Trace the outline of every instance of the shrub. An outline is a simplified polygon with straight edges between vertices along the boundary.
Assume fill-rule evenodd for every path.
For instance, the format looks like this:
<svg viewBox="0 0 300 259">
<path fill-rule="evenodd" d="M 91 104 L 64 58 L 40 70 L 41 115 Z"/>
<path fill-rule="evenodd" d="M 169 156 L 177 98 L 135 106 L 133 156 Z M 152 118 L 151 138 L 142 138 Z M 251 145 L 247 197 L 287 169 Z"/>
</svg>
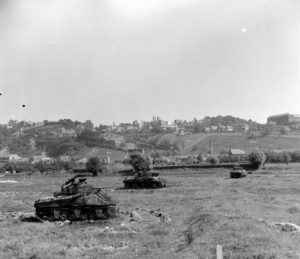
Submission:
<svg viewBox="0 0 300 259">
<path fill-rule="evenodd" d="M 45 172 L 45 171 L 49 170 L 49 165 L 46 163 L 42 161 L 40 161 L 35 164 L 34 165 L 34 169 L 35 169 L 41 172 Z"/>
<path fill-rule="evenodd" d="M 241 156 L 227 155 L 221 155 L 218 157 L 221 163 L 231 163 L 242 162 L 246 160 L 246 157 L 245 156 Z"/>
<path fill-rule="evenodd" d="M 94 176 L 96 176 L 98 172 L 99 171 L 100 171 L 102 164 L 99 158 L 97 157 L 93 157 L 89 158 L 86 164 L 86 167 L 88 171 L 92 172 Z"/>
<path fill-rule="evenodd" d="M 290 152 L 289 153 L 291 159 L 291 162 L 300 162 L 300 151 L 298 150 Z"/>
<path fill-rule="evenodd" d="M 33 170 L 33 166 L 28 162 L 18 162 L 16 163 L 15 164 L 15 169 L 17 173 L 24 172 L 34 171 Z"/>
<path fill-rule="evenodd" d="M 209 156 L 207 160 L 210 164 L 215 165 L 213 164 L 218 164 L 219 163 L 219 159 L 218 158 L 214 156 L 210 156 L 210 158 Z"/>
<path fill-rule="evenodd" d="M 266 162 L 271 163 L 289 163 L 291 161 L 291 157 L 289 153 L 287 152 L 267 152 L 266 155 Z"/>
<path fill-rule="evenodd" d="M 134 155 L 130 155 L 130 159 L 129 162 L 132 167 L 133 167 L 136 172 L 142 171 L 146 171 L 150 170 L 150 162 L 146 160 L 146 159 L 141 156 L 137 154 L 132 154 Z"/>
<path fill-rule="evenodd" d="M 197 157 L 197 159 L 200 163 L 201 162 L 204 160 L 203 157 L 202 153 L 199 153 Z"/>
<path fill-rule="evenodd" d="M 33 170 L 33 165 L 32 165 L 28 162 L 18 162 L 12 163 L 14 162 L 9 162 L 4 165 L 2 170 L 5 171 L 13 172 L 15 171 L 17 173 L 24 172 L 28 172 Z"/>
<path fill-rule="evenodd" d="M 65 171 L 71 170 L 76 167 L 75 163 L 72 161 L 60 161 L 61 167 L 62 169 L 67 170 Z"/>
<path fill-rule="evenodd" d="M 264 165 L 266 161 L 266 157 L 265 153 L 264 153 L 261 151 L 254 151 L 252 152 L 248 155 L 248 157 L 249 161 L 254 164 L 257 164 L 259 166 Z"/>
<path fill-rule="evenodd" d="M 15 169 L 15 165 L 13 163 L 10 162 L 6 163 L 3 167 L 3 171 L 8 171 L 12 173 Z"/>
<path fill-rule="evenodd" d="M 155 152 L 150 155 L 150 156 L 155 159 L 160 158 L 161 158 L 161 154 L 159 152 Z"/>
</svg>

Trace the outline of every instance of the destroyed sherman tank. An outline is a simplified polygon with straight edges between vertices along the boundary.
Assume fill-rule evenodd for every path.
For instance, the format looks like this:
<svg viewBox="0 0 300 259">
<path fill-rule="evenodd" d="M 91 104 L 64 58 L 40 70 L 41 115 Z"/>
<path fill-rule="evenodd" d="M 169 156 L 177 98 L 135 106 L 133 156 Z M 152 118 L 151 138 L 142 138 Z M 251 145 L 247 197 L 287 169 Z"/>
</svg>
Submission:
<svg viewBox="0 0 300 259">
<path fill-rule="evenodd" d="M 124 188 L 128 189 L 133 188 L 133 189 L 152 188 L 162 188 L 166 186 L 166 181 L 163 179 L 158 177 L 159 174 L 158 173 L 144 172 L 138 172 L 134 177 L 126 178 L 123 180 L 124 186 Z"/>
<path fill-rule="evenodd" d="M 86 183 L 86 178 L 79 174 L 68 180 L 61 186 L 61 191 L 53 194 L 53 196 L 37 200 L 34 204 L 36 211 L 36 215 L 39 219 L 51 221 L 60 220 L 68 220 L 72 221 L 81 220 L 98 220 L 105 219 L 116 216 L 117 210 L 116 204 L 111 201 L 110 197 L 103 192 L 101 188 L 95 188 Z"/>
<path fill-rule="evenodd" d="M 230 172 L 230 178 L 241 178 L 246 177 L 247 173 L 241 166 L 237 165 L 236 164 Z"/>
<path fill-rule="evenodd" d="M 124 188 L 132 188 L 136 189 L 141 188 L 162 188 L 166 186 L 166 181 L 163 179 L 158 177 L 159 173 L 150 172 L 150 161 L 144 157 L 138 154 L 131 154 L 129 162 L 133 168 L 136 174 L 134 177 L 126 178 L 123 180 L 124 186 Z"/>
</svg>

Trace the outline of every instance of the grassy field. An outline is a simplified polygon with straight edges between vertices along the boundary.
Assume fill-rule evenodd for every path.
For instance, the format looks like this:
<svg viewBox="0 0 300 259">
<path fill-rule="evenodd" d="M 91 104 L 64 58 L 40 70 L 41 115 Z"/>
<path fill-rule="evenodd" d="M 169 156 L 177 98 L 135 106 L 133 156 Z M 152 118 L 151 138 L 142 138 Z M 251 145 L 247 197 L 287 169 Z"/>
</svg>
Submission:
<svg viewBox="0 0 300 259">
<path fill-rule="evenodd" d="M 213 152 L 218 153 L 223 150 L 229 150 L 229 148 L 240 148 L 246 151 L 251 151 L 256 148 L 268 149 L 273 150 L 273 149 L 280 150 L 292 150 L 300 148 L 300 139 L 299 135 L 295 134 L 291 135 L 270 135 L 263 137 L 258 138 L 257 140 L 249 139 L 247 135 L 240 133 L 197 133 L 197 134 L 182 136 L 177 136 L 173 134 L 167 134 L 162 136 L 158 143 L 160 143 L 166 140 L 172 143 L 177 143 L 179 146 L 182 154 L 197 154 L 200 152 L 208 152 L 210 147 L 210 143 L 212 142 L 213 148 Z"/>
<path fill-rule="evenodd" d="M 0 225 L 0 258 L 147 258 L 216 258 L 216 245 L 223 245 L 224 258 L 250 258 L 254 259 L 277 258 L 300 258 L 300 233 L 284 231 L 280 228 L 266 223 L 279 222 L 291 222 L 300 226 L 300 164 L 268 165 L 266 169 L 254 172 L 243 179 L 228 179 L 229 172 L 224 169 L 196 170 L 198 171 L 184 170 L 161 172 L 161 176 L 167 180 L 168 187 L 163 189 L 149 190 L 125 190 L 117 187 L 122 187 L 122 178 L 118 176 L 105 176 L 88 179 L 95 187 L 110 186 L 116 188 L 108 191 L 112 198 L 118 201 L 119 206 L 123 213 L 117 218 L 99 222 L 66 224 L 56 223 L 36 223 L 22 222 L 13 216 L 17 213 L 34 211 L 33 204 L 38 198 L 51 195 L 53 191 L 58 191 L 61 184 L 70 176 L 65 174 L 28 176 L 22 175 L 0 177 L 0 202 L 1 206 Z M 170 217 L 171 221 L 165 220 L 149 210 L 159 210 Z M 130 220 L 129 213 L 134 210 L 137 214 L 134 221 Z M 17 182 L 6 182 L 11 179 Z"/>
<path fill-rule="evenodd" d="M 84 148 L 83 148 L 79 151 L 71 153 L 71 156 L 78 158 L 82 158 L 87 157 L 87 158 L 94 157 L 98 157 L 102 159 L 108 156 L 110 157 L 111 161 L 122 160 L 124 159 L 125 153 L 125 152 L 117 150 L 110 149 L 104 148 L 94 148 L 86 147 Z"/>
</svg>

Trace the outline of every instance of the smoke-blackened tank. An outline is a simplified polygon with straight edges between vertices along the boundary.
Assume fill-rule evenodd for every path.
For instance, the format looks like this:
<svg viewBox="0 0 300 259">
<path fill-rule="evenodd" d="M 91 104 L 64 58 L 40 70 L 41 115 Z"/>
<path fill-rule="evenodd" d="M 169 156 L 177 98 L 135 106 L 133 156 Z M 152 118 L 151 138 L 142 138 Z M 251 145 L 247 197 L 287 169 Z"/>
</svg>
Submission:
<svg viewBox="0 0 300 259">
<path fill-rule="evenodd" d="M 110 197 L 99 188 L 95 188 L 86 183 L 86 178 L 82 178 L 81 175 L 77 175 L 66 181 L 61 187 L 61 192 L 54 193 L 53 196 L 37 200 L 34 204 L 36 211 L 36 216 L 41 219 L 50 221 L 61 220 L 100 220 L 116 216 L 117 209 L 115 204 L 111 201 Z"/>
<path fill-rule="evenodd" d="M 236 164 L 230 172 L 230 178 L 241 178 L 246 177 L 247 173 L 241 166 L 237 165 Z"/>
<path fill-rule="evenodd" d="M 162 188 L 166 186 L 166 181 L 158 176 L 159 175 L 158 173 L 144 172 L 138 172 L 134 177 L 126 178 L 123 180 L 124 186 L 124 188 L 128 189 L 133 188 L 133 189 L 146 188 Z"/>
</svg>

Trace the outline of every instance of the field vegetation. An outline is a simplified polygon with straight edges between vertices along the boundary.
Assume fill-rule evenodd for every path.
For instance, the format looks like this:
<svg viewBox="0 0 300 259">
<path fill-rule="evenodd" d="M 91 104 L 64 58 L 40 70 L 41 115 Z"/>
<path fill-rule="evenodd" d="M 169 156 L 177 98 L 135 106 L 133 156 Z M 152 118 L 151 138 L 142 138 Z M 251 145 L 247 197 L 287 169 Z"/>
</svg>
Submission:
<svg viewBox="0 0 300 259">
<path fill-rule="evenodd" d="M 31 175 L 19 174 L 0 177 L 0 202 L 1 206 L 0 223 L 0 258 L 194 258 L 216 258 L 216 245 L 221 244 L 223 248 L 224 258 L 249 258 L 253 259 L 288 258 L 300 258 L 300 235 L 269 224 L 273 222 L 291 222 L 300 226 L 300 205 L 299 174 L 300 164 L 267 164 L 265 168 L 255 172 L 242 179 L 229 179 L 229 171 L 224 169 L 181 170 L 160 172 L 160 175 L 167 180 L 167 188 L 151 190 L 122 190 L 122 177 L 118 175 L 104 175 L 87 179 L 94 187 L 108 187 L 107 192 L 118 204 L 121 212 L 118 218 L 97 222 L 89 222 L 68 224 L 47 222 L 43 223 L 23 222 L 15 217 L 20 213 L 34 212 L 33 204 L 35 200 L 49 195 L 59 190 L 60 186 L 71 174 L 38 174 Z"/>
<path fill-rule="evenodd" d="M 230 147 L 242 149 L 248 152 L 259 147 L 259 148 L 267 151 L 270 150 L 294 150 L 295 148 L 300 146 L 300 138 L 298 134 L 284 135 L 271 135 L 261 136 L 254 139 L 250 138 L 247 134 L 241 133 L 199 133 L 190 135 L 180 136 L 170 134 L 158 135 L 147 140 L 155 147 L 167 150 L 173 150 L 181 154 L 196 154 L 200 152 L 207 153 L 210 151 L 210 146 L 212 143 L 213 153 L 228 152 Z"/>
</svg>

